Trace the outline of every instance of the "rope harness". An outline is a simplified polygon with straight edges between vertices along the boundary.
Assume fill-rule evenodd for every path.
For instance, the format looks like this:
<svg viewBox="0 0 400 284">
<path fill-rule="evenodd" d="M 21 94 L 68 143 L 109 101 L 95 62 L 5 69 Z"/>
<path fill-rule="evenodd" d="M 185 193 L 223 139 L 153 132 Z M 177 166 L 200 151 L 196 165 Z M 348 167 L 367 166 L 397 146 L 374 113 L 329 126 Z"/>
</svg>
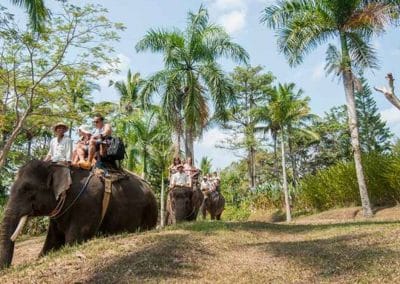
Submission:
<svg viewBox="0 0 400 284">
<path fill-rule="evenodd" d="M 80 191 L 71 203 L 63 210 L 67 194 L 65 190 L 61 195 L 56 206 L 48 216 L 52 219 L 57 219 L 65 214 L 77 201 L 85 191 L 91 179 L 94 175 L 104 181 L 104 193 L 103 197 L 102 204 L 101 218 L 99 223 L 98 228 L 100 227 L 102 223 L 108 208 L 111 196 L 113 184 L 116 181 L 126 178 L 128 176 L 124 173 L 118 173 L 116 172 L 111 174 L 106 177 L 103 170 L 99 169 L 96 169 L 90 173 Z"/>
<path fill-rule="evenodd" d="M 80 191 L 73 201 L 67 207 L 64 211 L 62 211 L 65 201 L 67 195 L 65 190 L 61 195 L 57 204 L 55 208 L 49 215 L 50 218 L 53 219 L 57 219 L 66 213 L 76 202 L 86 189 L 88 184 L 90 180 L 93 175 L 93 172 L 91 172 L 89 176 L 87 178 L 85 182 Z"/>
</svg>

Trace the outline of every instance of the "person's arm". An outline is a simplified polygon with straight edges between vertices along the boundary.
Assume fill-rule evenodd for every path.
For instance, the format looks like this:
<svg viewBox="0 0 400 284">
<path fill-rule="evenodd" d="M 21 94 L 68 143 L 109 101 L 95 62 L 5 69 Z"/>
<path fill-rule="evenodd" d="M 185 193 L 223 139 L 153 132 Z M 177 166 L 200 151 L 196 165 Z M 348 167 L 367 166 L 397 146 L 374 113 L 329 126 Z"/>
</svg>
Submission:
<svg viewBox="0 0 400 284">
<path fill-rule="evenodd" d="M 172 175 L 170 185 L 171 188 L 175 186 L 175 175 Z"/>
<path fill-rule="evenodd" d="M 72 140 L 70 139 L 69 138 L 66 146 L 66 160 L 69 164 L 72 160 Z"/>
<path fill-rule="evenodd" d="M 52 148 L 53 140 L 50 141 L 49 149 L 48 153 L 44 159 L 44 161 L 50 161 L 53 154 L 53 150 Z"/>
<path fill-rule="evenodd" d="M 107 124 L 104 125 L 104 129 L 102 135 L 104 137 L 111 136 L 112 132 L 111 125 L 107 123 Z"/>
</svg>

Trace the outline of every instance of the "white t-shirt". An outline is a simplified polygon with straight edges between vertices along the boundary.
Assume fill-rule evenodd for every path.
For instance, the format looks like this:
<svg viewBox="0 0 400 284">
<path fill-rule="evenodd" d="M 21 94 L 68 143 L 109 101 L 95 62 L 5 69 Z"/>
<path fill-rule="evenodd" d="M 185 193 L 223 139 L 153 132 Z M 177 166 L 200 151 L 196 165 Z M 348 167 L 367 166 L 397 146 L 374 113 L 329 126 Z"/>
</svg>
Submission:
<svg viewBox="0 0 400 284">
<path fill-rule="evenodd" d="M 208 190 L 210 189 L 210 185 L 208 181 L 204 181 L 204 179 L 201 183 L 201 190 Z"/>
<path fill-rule="evenodd" d="M 173 173 L 171 180 L 171 184 L 173 185 L 177 185 L 184 186 L 188 185 L 189 181 L 189 179 L 186 173 L 184 172 L 182 173 L 178 172 L 174 174 Z"/>
<path fill-rule="evenodd" d="M 61 140 L 62 141 L 58 142 L 58 138 L 56 137 L 51 140 L 48 155 L 49 156 L 51 157 L 51 161 L 54 162 L 64 161 L 69 162 L 71 161 L 72 153 L 72 140 L 68 137 L 64 136 Z"/>
</svg>

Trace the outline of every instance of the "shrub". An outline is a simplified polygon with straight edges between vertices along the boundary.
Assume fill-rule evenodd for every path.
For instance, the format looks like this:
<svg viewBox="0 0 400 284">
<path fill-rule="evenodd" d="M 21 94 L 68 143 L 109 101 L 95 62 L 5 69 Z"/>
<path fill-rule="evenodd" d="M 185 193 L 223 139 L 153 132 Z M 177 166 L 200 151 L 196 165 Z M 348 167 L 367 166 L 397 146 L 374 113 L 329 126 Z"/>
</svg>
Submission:
<svg viewBox="0 0 400 284">
<path fill-rule="evenodd" d="M 227 221 L 246 221 L 249 217 L 251 213 L 250 206 L 246 203 L 242 203 L 240 207 L 229 205 L 225 205 L 225 208 L 222 214 L 222 220 Z"/>
<path fill-rule="evenodd" d="M 295 200 L 295 206 L 297 210 L 310 210 L 315 209 L 320 210 L 324 210 L 337 207 L 343 207 L 355 205 L 360 205 L 360 198 L 355 169 L 354 162 L 341 162 L 329 168 L 319 171 L 317 174 L 304 177 L 300 183 L 299 187 Z M 392 156 L 372 154 L 363 157 L 363 165 L 370 199 L 373 205 L 391 205 L 397 202 L 400 196 L 400 183 L 398 173 L 400 169 L 400 159 Z"/>
</svg>

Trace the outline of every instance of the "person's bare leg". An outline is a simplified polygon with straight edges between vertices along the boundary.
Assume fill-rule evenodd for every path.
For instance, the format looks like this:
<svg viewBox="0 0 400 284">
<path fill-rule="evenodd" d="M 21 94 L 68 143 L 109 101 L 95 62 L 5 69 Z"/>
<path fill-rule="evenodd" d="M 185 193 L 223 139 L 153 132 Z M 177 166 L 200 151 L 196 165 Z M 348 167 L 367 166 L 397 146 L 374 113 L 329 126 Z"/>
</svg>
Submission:
<svg viewBox="0 0 400 284">
<path fill-rule="evenodd" d="M 79 166 L 84 169 L 88 169 L 88 170 L 92 167 L 92 163 L 96 150 L 96 142 L 95 140 L 91 140 L 89 146 L 89 151 L 88 160 L 86 161 L 82 160 L 84 161 L 79 162 Z"/>
</svg>

